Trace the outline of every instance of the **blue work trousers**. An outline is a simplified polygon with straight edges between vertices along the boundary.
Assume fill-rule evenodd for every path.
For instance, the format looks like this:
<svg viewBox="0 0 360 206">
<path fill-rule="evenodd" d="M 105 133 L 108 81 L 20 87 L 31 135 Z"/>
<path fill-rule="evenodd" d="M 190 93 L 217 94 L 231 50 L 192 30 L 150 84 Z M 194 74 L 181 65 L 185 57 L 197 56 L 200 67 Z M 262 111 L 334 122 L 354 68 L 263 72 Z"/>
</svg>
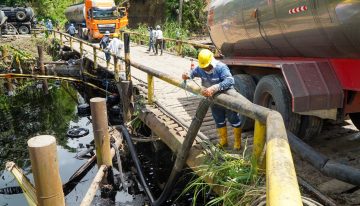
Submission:
<svg viewBox="0 0 360 206">
<path fill-rule="evenodd" d="M 155 45 L 153 44 L 155 44 L 153 40 L 151 39 L 149 42 L 149 46 L 148 51 L 151 52 L 151 49 L 154 53 L 155 51 Z"/>
<path fill-rule="evenodd" d="M 235 112 L 218 105 L 214 104 L 211 107 L 212 115 L 215 121 L 216 125 L 217 128 L 221 128 L 226 126 L 226 118 L 234 128 L 239 128 L 241 125 L 241 121 L 239 117 L 238 113 Z M 225 92 L 226 93 L 231 95 L 231 93 L 236 92 L 234 89 L 230 89 Z"/>
</svg>

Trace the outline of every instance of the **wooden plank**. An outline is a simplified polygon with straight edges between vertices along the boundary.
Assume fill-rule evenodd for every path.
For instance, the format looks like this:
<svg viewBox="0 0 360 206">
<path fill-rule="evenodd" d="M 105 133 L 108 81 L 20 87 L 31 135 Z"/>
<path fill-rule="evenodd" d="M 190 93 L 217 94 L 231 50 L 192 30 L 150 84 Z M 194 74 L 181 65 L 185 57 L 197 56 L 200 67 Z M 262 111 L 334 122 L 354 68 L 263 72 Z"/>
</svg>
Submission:
<svg viewBox="0 0 360 206">
<path fill-rule="evenodd" d="M 351 189 L 355 188 L 357 186 L 347 183 L 346 183 L 336 179 L 333 179 L 329 181 L 318 185 L 319 190 L 324 193 L 327 194 L 340 194 Z"/>
</svg>

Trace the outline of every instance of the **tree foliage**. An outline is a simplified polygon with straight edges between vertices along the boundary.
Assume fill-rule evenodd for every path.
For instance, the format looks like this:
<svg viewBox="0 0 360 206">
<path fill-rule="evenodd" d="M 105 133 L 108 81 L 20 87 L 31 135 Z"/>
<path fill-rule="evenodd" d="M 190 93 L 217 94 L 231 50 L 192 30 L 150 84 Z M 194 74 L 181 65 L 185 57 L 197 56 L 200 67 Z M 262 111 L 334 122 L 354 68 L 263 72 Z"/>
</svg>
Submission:
<svg viewBox="0 0 360 206">
<path fill-rule="evenodd" d="M 10 6 L 18 5 L 19 6 L 30 6 L 34 8 L 38 19 L 50 19 L 56 22 L 63 23 L 67 20 L 66 19 L 64 14 L 65 8 L 72 4 L 80 1 L 78 0 L 27 0 L 5 0 L 3 4 Z"/>
<path fill-rule="evenodd" d="M 183 16 L 182 27 L 192 32 L 204 32 L 206 29 L 206 13 L 204 10 L 206 6 L 206 4 L 204 0 L 190 0 L 192 1 L 187 0 L 189 1 L 184 1 L 183 6 Z M 176 21 L 178 17 L 179 13 L 179 7 L 180 3 L 179 0 L 167 0 L 166 3 L 166 12 L 167 20 L 170 21 Z"/>
</svg>

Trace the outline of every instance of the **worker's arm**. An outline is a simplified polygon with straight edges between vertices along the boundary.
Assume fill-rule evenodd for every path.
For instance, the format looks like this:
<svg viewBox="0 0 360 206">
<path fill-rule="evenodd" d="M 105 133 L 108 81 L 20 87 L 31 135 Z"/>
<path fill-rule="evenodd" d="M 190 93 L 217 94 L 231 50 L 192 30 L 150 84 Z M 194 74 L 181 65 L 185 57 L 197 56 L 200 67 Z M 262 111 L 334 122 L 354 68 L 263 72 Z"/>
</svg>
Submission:
<svg viewBox="0 0 360 206">
<path fill-rule="evenodd" d="M 219 84 L 219 90 L 217 91 L 223 91 L 228 89 L 235 84 L 234 79 L 231 73 L 230 72 L 229 68 L 224 64 L 221 68 L 221 72 L 220 79 L 222 80 Z"/>
<path fill-rule="evenodd" d="M 234 79 L 230 72 L 229 68 L 228 68 L 224 63 L 219 70 L 220 74 L 220 78 L 221 82 L 203 90 L 202 93 L 205 96 L 209 97 L 213 95 L 217 92 L 219 91 L 223 91 L 228 89 L 232 86 L 234 85 Z"/>
<path fill-rule="evenodd" d="M 199 70 L 201 68 L 197 67 L 195 69 L 191 70 L 190 75 L 188 72 L 184 72 L 182 75 L 182 78 L 183 80 L 192 79 L 195 77 L 200 77 Z"/>
</svg>

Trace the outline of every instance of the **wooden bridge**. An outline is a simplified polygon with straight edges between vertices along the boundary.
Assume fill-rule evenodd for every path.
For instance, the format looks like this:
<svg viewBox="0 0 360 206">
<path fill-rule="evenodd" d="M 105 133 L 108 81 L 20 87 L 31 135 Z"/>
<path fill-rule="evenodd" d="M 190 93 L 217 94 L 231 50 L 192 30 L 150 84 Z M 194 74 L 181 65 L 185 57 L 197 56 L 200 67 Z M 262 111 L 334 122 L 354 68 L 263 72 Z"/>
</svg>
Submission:
<svg viewBox="0 0 360 206">
<path fill-rule="evenodd" d="M 153 55 L 146 52 L 148 47 L 130 43 L 130 33 L 125 33 L 121 36 L 125 44 L 124 56 L 117 57 L 112 54 L 111 65 L 106 65 L 103 53 L 96 44 L 91 44 L 59 32 L 54 31 L 53 36 L 61 41 L 59 42 L 68 47 L 94 63 L 94 68 L 100 68 L 114 73 L 115 79 L 119 84 L 120 91 L 124 105 L 125 120 L 131 120 L 126 107 L 128 95 L 121 86 L 121 82 L 131 81 L 133 86 L 137 88 L 143 96 L 148 98 L 146 103 L 138 115 L 147 126 L 158 136 L 177 154 L 181 153 L 183 143 L 188 132 L 188 128 L 192 121 L 198 108 L 199 103 L 204 97 L 199 94 L 201 89 L 200 82 L 196 80 L 184 83 L 181 79 L 181 73 L 190 70 L 191 62 L 190 58 L 185 58 L 165 52 L 162 56 Z M 253 104 L 241 95 L 235 98 L 226 94 L 221 94 L 212 100 L 215 104 L 219 104 L 249 117 L 255 120 L 255 135 L 251 132 L 243 134 L 243 145 L 248 142 L 247 147 L 252 148 L 252 155 L 255 161 L 258 161 L 258 165 L 265 165 L 266 158 L 267 188 L 267 201 L 269 205 L 302 205 L 302 202 L 286 132 L 283 121 L 279 113 Z M 190 168 L 195 169 L 204 162 L 204 143 L 210 141 L 217 142 L 217 136 L 216 127 L 209 110 L 201 126 L 195 145 L 191 148 L 186 162 Z M 180 48 L 176 51 L 181 51 L 181 44 L 190 42 L 167 39 L 167 41 L 174 41 Z M 228 128 L 230 145 L 233 145 L 232 129 Z M 210 48 L 206 45 L 195 45 L 199 47 Z M 262 155 L 266 150 L 266 157 Z M 243 150 L 236 153 L 241 154 Z"/>
<path fill-rule="evenodd" d="M 235 154 L 242 154 L 245 146 L 258 170 L 266 172 L 266 201 L 268 205 L 284 206 L 291 205 L 303 205 L 302 199 L 298 184 L 293 161 L 287 137 L 287 133 L 281 115 L 277 112 L 254 104 L 239 94 L 235 97 L 222 93 L 210 98 L 203 97 L 200 93 L 202 89 L 200 80 L 184 82 L 180 77 L 183 72 L 190 70 L 191 60 L 186 58 L 165 52 L 162 56 L 153 55 L 146 52 L 147 47 L 129 43 L 131 33 L 123 33 L 122 38 L 125 44 L 124 55 L 118 56 L 113 55 L 109 66 L 105 61 L 104 54 L 97 44 L 92 44 L 68 35 L 58 31 L 52 31 L 49 36 L 58 40 L 61 46 L 70 48 L 88 61 L 92 62 L 92 69 L 100 69 L 112 73 L 117 83 L 123 107 L 124 122 L 129 122 L 134 112 L 133 107 L 135 103 L 141 106 L 136 112 L 138 117 L 151 129 L 153 133 L 169 146 L 177 156 L 172 173 L 181 170 L 184 162 L 197 173 L 198 167 L 204 163 L 205 151 L 213 150 L 214 146 L 210 142 L 216 144 L 217 140 L 216 128 L 210 112 L 207 111 L 209 104 L 218 104 L 255 120 L 254 132 L 243 133 L 242 151 L 229 151 Z M 102 178 L 105 174 L 106 165 L 111 165 L 110 158 L 103 158 L 102 153 L 97 151 L 97 157 L 104 162 L 98 162 L 99 171 L 81 205 L 89 205 Z M 95 113 L 93 118 L 98 119 L 103 124 L 97 124 L 93 127 L 99 127 L 100 131 L 105 132 L 104 119 L 101 113 Z M 101 141 L 97 138 L 109 138 L 100 133 L 95 135 L 95 143 L 100 143 L 102 149 L 109 140 Z M 167 41 L 174 41 L 178 47 L 177 51 L 181 53 L 181 44 L 193 44 L 177 40 L 167 39 Z M 94 98 L 92 104 L 99 108 L 104 107 L 99 104 L 103 101 Z M 233 145 L 232 129 L 228 128 L 230 146 Z M 123 136 L 128 136 L 125 127 L 121 126 Z M 212 48 L 206 45 L 194 44 L 200 48 Z M 214 187 L 215 192 L 222 193 L 220 188 Z M 106 152 L 110 155 L 110 145 Z M 141 97 L 135 101 L 135 97 Z M 204 109 L 207 113 L 203 113 Z"/>
</svg>

